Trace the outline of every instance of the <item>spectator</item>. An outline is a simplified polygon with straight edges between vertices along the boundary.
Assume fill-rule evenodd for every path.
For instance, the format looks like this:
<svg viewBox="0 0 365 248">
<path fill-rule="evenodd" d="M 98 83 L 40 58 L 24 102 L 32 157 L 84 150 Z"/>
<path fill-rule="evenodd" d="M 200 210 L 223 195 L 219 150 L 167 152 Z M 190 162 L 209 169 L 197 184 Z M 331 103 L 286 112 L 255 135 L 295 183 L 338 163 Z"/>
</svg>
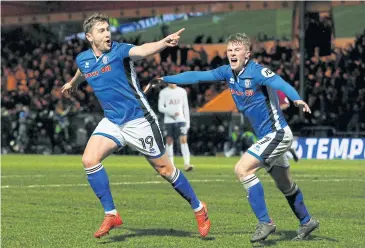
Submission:
<svg viewBox="0 0 365 248">
<path fill-rule="evenodd" d="M 69 81 L 77 68 L 74 59 L 74 55 L 87 48 L 87 44 L 81 40 L 75 39 L 63 43 L 51 42 L 40 42 L 30 39 L 26 34 L 17 33 L 24 40 L 15 40 L 11 43 L 3 42 L 2 53 L 2 86 L 1 100 L 2 108 L 2 119 L 7 129 L 7 133 L 2 132 L 3 148 L 9 149 L 16 147 L 9 144 L 21 143 L 25 146 L 16 148 L 24 151 L 33 147 L 42 133 L 46 133 L 49 140 L 41 142 L 51 144 L 53 151 L 57 144 L 64 142 L 75 136 L 73 129 L 66 125 L 68 116 L 78 112 L 86 113 L 95 112 L 101 112 L 100 106 L 92 92 L 91 88 L 85 83 L 79 84 L 79 91 L 67 99 L 60 94 L 60 89 L 64 82 Z M 306 99 L 311 106 L 314 114 L 305 118 L 304 123 L 300 122 L 296 109 L 291 106 L 287 112 L 289 120 L 294 130 L 307 125 L 330 125 L 341 131 L 365 131 L 365 31 L 356 37 L 355 44 L 344 48 L 336 48 L 332 54 L 324 60 L 317 56 L 310 57 L 306 59 L 305 75 Z M 210 70 L 222 64 L 228 63 L 226 56 L 221 58 L 218 52 L 209 65 L 207 53 L 202 46 L 199 50 L 199 57 L 193 61 L 188 61 L 188 54 L 190 50 L 196 52 L 190 45 L 180 45 L 180 67 L 177 56 L 169 54 L 161 55 L 161 63 L 157 63 L 153 58 L 137 62 L 135 66 L 142 87 L 154 78 L 190 70 Z M 261 46 L 252 52 L 258 62 L 265 64 L 299 90 L 299 60 L 298 51 L 282 45 L 279 40 L 272 50 L 268 52 Z M 202 84 L 185 86 L 188 94 L 191 109 L 196 109 L 212 99 L 228 86 L 224 83 L 211 85 Z M 219 141 L 215 139 L 208 140 L 204 126 L 192 126 L 190 135 L 191 145 L 208 154 L 210 148 L 218 146 Z M 157 107 L 158 88 L 153 90 L 147 97 L 153 109 Z M 214 137 L 223 129 L 217 125 L 209 129 Z M 31 138 L 25 141 L 24 133 L 28 133 Z M 140 42 L 138 38 L 134 42 Z M 65 151 L 70 148 L 64 147 Z M 316 25 L 314 21 L 311 25 Z"/>
</svg>

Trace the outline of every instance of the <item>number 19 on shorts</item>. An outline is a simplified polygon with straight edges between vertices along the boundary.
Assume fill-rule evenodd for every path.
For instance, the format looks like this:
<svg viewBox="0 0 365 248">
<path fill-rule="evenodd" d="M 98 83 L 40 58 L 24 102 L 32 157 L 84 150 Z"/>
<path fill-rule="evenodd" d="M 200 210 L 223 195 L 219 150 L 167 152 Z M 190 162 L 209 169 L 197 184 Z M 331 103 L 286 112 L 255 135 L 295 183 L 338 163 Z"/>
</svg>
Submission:
<svg viewBox="0 0 365 248">
<path fill-rule="evenodd" d="M 145 138 L 139 138 L 139 140 L 141 143 L 143 147 L 143 149 L 151 149 L 153 146 L 154 140 L 152 136 L 148 136 Z M 146 147 L 149 146 L 148 148 Z"/>
</svg>

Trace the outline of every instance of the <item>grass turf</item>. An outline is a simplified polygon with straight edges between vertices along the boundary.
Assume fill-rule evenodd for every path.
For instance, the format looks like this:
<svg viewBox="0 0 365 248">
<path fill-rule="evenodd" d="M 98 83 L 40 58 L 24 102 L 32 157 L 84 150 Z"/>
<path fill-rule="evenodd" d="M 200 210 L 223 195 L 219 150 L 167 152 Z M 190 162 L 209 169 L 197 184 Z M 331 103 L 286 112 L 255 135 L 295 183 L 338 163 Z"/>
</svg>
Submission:
<svg viewBox="0 0 365 248">
<path fill-rule="evenodd" d="M 174 190 L 151 169 L 143 157 L 130 157 L 112 156 L 103 162 L 109 174 L 114 201 L 123 218 L 124 224 L 121 229 L 112 230 L 110 235 L 98 240 L 92 237 L 103 219 L 103 211 L 99 202 L 88 185 L 85 174 L 81 166 L 81 156 L 35 156 L 4 155 L 2 159 L 2 202 L 1 207 L 2 247 L 194 247 L 253 247 L 248 241 L 255 227 L 256 220 L 248 204 L 242 187 L 234 177 L 233 166 L 239 158 L 192 157 L 196 170 L 190 173 L 186 173 L 199 197 L 208 203 L 212 226 L 210 235 L 205 240 L 199 237 L 193 214 L 188 205 Z M 275 187 L 274 183 L 264 171 L 260 171 L 258 175 L 264 186 L 269 213 L 278 226 L 277 232 L 261 245 L 276 247 L 365 247 L 364 228 L 365 193 L 364 182 L 365 171 L 363 161 L 334 161 L 302 160 L 298 164 L 292 163 L 292 170 L 294 177 L 304 193 L 305 201 L 311 213 L 321 221 L 320 230 L 313 233 L 309 240 L 300 242 L 290 241 L 295 235 L 298 224 L 284 197 Z M 181 158 L 176 158 L 177 166 L 182 164 Z"/>
</svg>

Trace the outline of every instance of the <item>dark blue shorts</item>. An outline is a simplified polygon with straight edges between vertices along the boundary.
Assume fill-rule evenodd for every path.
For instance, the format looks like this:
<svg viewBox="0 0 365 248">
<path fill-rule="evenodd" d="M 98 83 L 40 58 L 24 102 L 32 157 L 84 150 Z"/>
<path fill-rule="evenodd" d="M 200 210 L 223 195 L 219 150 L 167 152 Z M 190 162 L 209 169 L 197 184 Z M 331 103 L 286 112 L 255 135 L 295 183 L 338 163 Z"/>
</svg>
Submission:
<svg viewBox="0 0 365 248">
<path fill-rule="evenodd" d="M 180 136 L 186 136 L 188 132 L 188 128 L 186 127 L 186 123 L 184 122 L 181 122 L 177 123 L 166 123 L 165 126 L 165 133 L 164 131 L 165 136 L 169 136 L 174 138 L 178 138 Z"/>
</svg>

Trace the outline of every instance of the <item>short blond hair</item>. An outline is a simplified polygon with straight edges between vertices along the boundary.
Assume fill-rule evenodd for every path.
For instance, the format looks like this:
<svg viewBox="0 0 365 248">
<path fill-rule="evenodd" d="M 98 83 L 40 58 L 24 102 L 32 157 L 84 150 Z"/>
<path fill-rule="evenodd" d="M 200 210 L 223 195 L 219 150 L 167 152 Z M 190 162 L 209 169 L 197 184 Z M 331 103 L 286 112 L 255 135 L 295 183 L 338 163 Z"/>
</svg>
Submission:
<svg viewBox="0 0 365 248">
<path fill-rule="evenodd" d="M 92 15 L 84 21 L 83 28 L 85 33 L 88 33 L 96 23 L 101 22 L 107 22 L 109 25 L 109 17 L 103 14 L 99 13 L 95 13 Z"/>
<path fill-rule="evenodd" d="M 236 43 L 242 43 L 246 48 L 249 52 L 251 49 L 251 45 L 252 45 L 250 37 L 244 33 L 235 33 L 237 34 L 230 35 L 227 40 L 227 43 L 231 43 L 229 42 Z"/>
</svg>

